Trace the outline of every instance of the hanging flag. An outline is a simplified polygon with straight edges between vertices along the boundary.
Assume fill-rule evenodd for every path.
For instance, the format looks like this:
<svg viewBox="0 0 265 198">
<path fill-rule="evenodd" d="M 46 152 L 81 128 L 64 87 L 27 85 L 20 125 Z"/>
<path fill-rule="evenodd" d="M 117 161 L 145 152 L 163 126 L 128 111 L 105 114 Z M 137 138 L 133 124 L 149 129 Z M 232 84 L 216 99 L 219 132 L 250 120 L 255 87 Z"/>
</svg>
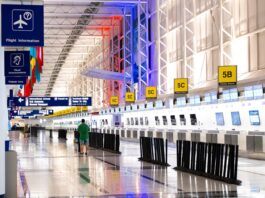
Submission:
<svg viewBox="0 0 265 198">
<path fill-rule="evenodd" d="M 30 47 L 30 56 L 32 57 L 36 57 L 37 56 L 36 53 L 36 48 L 34 47 Z"/>
<path fill-rule="evenodd" d="M 41 79 L 40 74 L 40 68 L 38 60 L 36 63 L 35 70 L 35 74 L 37 82 L 40 82 Z"/>
<path fill-rule="evenodd" d="M 36 58 L 35 57 L 31 57 L 30 63 L 31 69 L 31 76 L 33 72 L 32 72 L 34 69 L 36 65 Z"/>
<path fill-rule="evenodd" d="M 39 64 L 39 72 L 42 73 L 43 59 L 43 47 L 37 47 L 37 61 Z"/>
<path fill-rule="evenodd" d="M 31 94 L 31 82 L 29 78 L 27 81 L 27 82 L 24 87 L 24 97 L 29 97 Z"/>
<path fill-rule="evenodd" d="M 23 97 L 24 91 L 24 85 L 19 85 L 18 88 L 17 96 L 19 97 Z"/>
</svg>

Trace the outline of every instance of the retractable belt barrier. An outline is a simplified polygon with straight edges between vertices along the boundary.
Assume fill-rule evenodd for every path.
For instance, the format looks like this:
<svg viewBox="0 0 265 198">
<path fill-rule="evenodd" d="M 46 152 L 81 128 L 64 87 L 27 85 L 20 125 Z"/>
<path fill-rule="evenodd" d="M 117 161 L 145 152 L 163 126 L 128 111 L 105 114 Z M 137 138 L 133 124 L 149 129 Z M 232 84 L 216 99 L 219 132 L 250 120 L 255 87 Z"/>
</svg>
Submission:
<svg viewBox="0 0 265 198">
<path fill-rule="evenodd" d="M 140 156 L 139 160 L 161 165 L 165 166 L 169 166 L 169 164 L 167 162 L 167 139 L 164 144 L 164 139 L 162 138 L 143 137 L 142 137 L 140 137 Z"/>
<path fill-rule="evenodd" d="M 174 169 L 214 179 L 223 181 L 227 183 L 236 184 L 238 185 L 241 184 L 241 181 L 237 180 L 238 156 L 238 149 L 239 149 L 238 145 L 219 144 L 213 143 L 194 142 L 181 140 L 177 140 L 176 144 L 177 156 L 177 165 Z"/>
<path fill-rule="evenodd" d="M 45 130 L 45 128 L 44 127 L 36 126 L 33 126 L 29 127 L 28 131 L 29 130 L 31 138 L 32 137 L 37 137 L 38 135 L 38 131 L 41 130 Z M 24 130 L 24 126 L 22 130 L 23 132 Z"/>
<path fill-rule="evenodd" d="M 120 153 L 119 149 L 120 147 L 120 140 L 119 135 L 112 134 L 108 134 L 98 133 L 90 132 L 89 135 L 89 146 L 92 147 L 99 149 L 100 149 L 116 153 Z"/>
</svg>

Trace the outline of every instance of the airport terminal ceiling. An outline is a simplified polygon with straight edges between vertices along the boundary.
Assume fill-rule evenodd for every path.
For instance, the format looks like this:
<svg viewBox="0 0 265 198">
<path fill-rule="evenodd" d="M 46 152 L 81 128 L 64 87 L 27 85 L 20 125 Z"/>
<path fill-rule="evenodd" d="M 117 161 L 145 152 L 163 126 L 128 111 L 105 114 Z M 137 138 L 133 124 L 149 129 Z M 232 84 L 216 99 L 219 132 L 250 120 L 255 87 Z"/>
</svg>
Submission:
<svg viewBox="0 0 265 198">
<path fill-rule="evenodd" d="M 217 66 L 222 65 L 238 65 L 238 85 L 244 84 L 263 83 L 263 74 L 265 62 L 264 56 L 265 36 L 264 28 L 265 4 L 262 0 L 253 1 L 247 0 L 242 1 L 234 0 L 225 1 L 209 0 L 202 1 L 182 0 L 125 0 L 121 1 L 107 0 L 96 1 L 84 0 L 73 1 L 65 0 L 60 1 L 46 0 L 29 2 L 44 4 L 44 24 L 45 32 L 44 65 L 40 83 L 35 84 L 31 96 L 93 96 L 93 106 L 97 107 L 108 106 L 109 96 L 118 95 L 123 102 L 125 92 L 135 90 L 137 99 L 144 99 L 144 90 L 146 86 L 157 86 L 159 95 L 173 94 L 173 78 L 189 77 L 189 90 L 210 90 L 217 89 Z M 114 73 L 120 73 L 119 79 L 115 80 Z"/>
</svg>

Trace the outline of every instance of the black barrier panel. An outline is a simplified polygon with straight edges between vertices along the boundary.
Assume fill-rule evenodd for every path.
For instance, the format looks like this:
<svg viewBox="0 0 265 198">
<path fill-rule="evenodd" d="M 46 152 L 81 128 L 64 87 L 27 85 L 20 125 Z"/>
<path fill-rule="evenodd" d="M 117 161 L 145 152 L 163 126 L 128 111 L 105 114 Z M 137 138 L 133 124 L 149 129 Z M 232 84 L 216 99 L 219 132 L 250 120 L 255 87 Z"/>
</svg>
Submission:
<svg viewBox="0 0 265 198">
<path fill-rule="evenodd" d="M 140 137 L 140 138 L 140 160 L 166 166 L 168 166 L 167 159 L 167 141 L 166 139 L 165 143 L 163 138 L 142 137 Z"/>
<path fill-rule="evenodd" d="M 237 179 L 238 157 L 238 145 L 232 145 L 211 143 L 193 142 L 181 140 L 176 141 L 177 165 L 175 169 L 207 177 L 214 179 L 221 180 L 228 183 L 239 184 L 242 182 Z"/>
<path fill-rule="evenodd" d="M 121 152 L 119 151 L 120 145 L 120 136 L 119 135 L 115 135 L 115 151 L 117 152 Z"/>
<path fill-rule="evenodd" d="M 63 139 L 65 139 L 66 141 L 67 137 L 67 130 L 63 129 L 59 129 L 58 132 L 58 138 Z"/>
<path fill-rule="evenodd" d="M 89 146 L 94 148 L 106 150 L 111 152 L 120 153 L 119 150 L 120 144 L 120 140 L 119 135 L 102 133 L 95 133 L 91 132 L 90 134 L 89 132 Z"/>
</svg>

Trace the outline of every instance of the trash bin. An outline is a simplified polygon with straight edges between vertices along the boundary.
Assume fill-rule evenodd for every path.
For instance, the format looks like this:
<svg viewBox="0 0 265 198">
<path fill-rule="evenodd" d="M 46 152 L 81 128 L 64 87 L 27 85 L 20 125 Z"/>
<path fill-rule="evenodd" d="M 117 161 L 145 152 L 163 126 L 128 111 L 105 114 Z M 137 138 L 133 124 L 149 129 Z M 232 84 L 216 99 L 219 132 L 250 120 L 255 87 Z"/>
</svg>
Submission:
<svg viewBox="0 0 265 198">
<path fill-rule="evenodd" d="M 10 149 L 10 144 L 11 140 L 6 140 L 5 143 L 5 151 L 9 151 Z"/>
</svg>

